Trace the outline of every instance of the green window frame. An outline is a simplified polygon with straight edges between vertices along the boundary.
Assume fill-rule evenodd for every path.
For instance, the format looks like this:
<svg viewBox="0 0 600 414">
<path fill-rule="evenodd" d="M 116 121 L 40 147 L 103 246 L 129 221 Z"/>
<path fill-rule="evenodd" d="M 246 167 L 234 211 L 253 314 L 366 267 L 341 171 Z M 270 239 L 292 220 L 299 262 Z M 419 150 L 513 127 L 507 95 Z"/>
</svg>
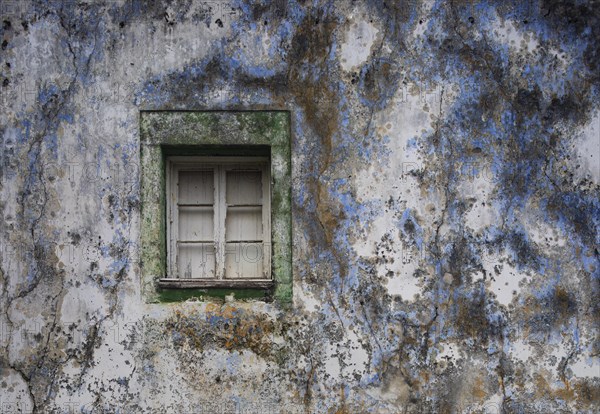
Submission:
<svg viewBox="0 0 600 414">
<path fill-rule="evenodd" d="M 288 111 L 141 111 L 140 116 L 141 231 L 140 235 L 141 243 L 140 259 L 142 286 L 142 294 L 146 302 L 152 303 L 184 300 L 191 297 L 221 297 L 233 293 L 236 299 L 253 298 L 272 299 L 281 303 L 290 303 L 292 299 L 291 192 L 291 161 L 290 118 Z M 168 287 L 160 286 L 159 281 L 167 277 L 168 260 L 167 256 L 166 191 L 166 171 L 167 159 L 174 156 L 247 157 L 269 157 L 271 185 L 271 275 L 274 285 L 268 288 L 229 286 L 220 286 L 202 288 L 178 286 Z"/>
</svg>

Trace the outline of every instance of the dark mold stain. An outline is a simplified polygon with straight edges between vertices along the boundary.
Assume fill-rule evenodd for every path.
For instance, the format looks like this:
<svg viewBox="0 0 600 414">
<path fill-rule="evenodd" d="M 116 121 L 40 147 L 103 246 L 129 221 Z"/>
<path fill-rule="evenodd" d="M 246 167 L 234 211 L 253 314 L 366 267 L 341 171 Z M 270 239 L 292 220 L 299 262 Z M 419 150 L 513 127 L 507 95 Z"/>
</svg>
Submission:
<svg viewBox="0 0 600 414">
<path fill-rule="evenodd" d="M 359 86 L 361 96 L 368 105 L 380 110 L 385 107 L 390 99 L 395 95 L 399 83 L 400 75 L 397 69 L 397 65 L 391 60 L 386 58 L 379 58 L 371 61 L 362 68 L 360 75 Z"/>
<path fill-rule="evenodd" d="M 528 297 L 525 302 L 525 310 L 528 316 L 527 321 L 527 326 L 532 332 L 539 333 L 548 333 L 558 328 L 562 325 L 568 322 L 569 318 L 577 314 L 578 305 L 573 295 L 564 288 L 560 286 L 556 287 L 540 298 L 539 299 L 533 296 Z"/>
</svg>

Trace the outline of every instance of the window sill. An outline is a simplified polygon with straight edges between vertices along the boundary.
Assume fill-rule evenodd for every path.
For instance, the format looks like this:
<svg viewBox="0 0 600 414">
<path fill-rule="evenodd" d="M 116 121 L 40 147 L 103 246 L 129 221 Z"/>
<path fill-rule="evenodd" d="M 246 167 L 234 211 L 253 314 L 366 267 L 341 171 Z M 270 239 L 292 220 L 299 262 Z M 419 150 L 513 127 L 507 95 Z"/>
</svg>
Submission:
<svg viewBox="0 0 600 414">
<path fill-rule="evenodd" d="M 214 288 L 221 289 L 225 288 L 242 289 L 270 289 L 275 285 L 273 280 L 264 280 L 251 279 L 245 280 L 241 279 L 237 280 L 227 279 L 220 280 L 208 279 L 185 279 L 163 278 L 158 281 L 158 286 L 163 289 L 203 289 Z"/>
</svg>

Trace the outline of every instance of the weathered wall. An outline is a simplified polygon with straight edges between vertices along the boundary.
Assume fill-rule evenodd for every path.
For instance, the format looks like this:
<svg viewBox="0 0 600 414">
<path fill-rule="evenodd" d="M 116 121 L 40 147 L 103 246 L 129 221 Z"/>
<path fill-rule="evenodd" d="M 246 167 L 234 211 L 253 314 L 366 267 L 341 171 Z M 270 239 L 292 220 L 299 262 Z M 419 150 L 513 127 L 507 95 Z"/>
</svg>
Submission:
<svg viewBox="0 0 600 414">
<path fill-rule="evenodd" d="M 600 5 L 594 1 L 307 1 L 246 2 L 146 1 L 3 1 L 1 37 L 2 233 L 0 372 L 0 400 L 4 411 L 210 412 L 420 413 L 437 412 L 597 412 L 600 407 L 599 317 L 600 123 Z M 288 109 L 292 118 L 294 299 L 290 310 L 263 302 L 144 304 L 140 292 L 139 247 L 139 113 L 145 109 Z"/>
</svg>

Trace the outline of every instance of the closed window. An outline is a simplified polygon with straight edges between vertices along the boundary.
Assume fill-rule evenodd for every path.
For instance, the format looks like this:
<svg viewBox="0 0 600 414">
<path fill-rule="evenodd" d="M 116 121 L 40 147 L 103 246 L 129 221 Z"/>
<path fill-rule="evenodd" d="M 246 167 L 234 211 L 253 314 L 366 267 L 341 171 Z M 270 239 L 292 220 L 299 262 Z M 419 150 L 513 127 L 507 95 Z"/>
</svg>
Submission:
<svg viewBox="0 0 600 414">
<path fill-rule="evenodd" d="M 211 287 L 236 286 L 269 286 L 271 281 L 270 178 L 269 158 L 264 157 L 168 157 L 167 162 L 167 195 L 168 277 L 161 280 L 162 285 Z"/>
</svg>

